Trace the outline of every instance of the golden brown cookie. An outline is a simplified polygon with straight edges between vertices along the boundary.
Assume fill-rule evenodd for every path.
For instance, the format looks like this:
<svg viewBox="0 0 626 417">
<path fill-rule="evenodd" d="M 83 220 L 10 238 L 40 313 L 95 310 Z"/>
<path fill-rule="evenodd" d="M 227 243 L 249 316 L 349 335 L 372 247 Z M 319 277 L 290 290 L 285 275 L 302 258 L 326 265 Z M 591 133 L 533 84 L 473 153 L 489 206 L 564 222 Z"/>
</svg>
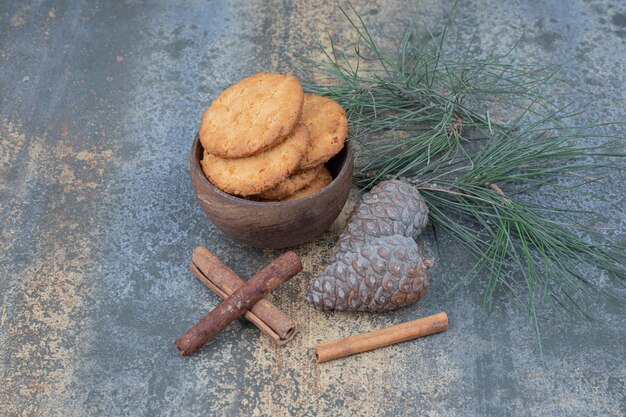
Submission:
<svg viewBox="0 0 626 417">
<path fill-rule="evenodd" d="M 302 124 L 298 124 L 296 128 L 283 142 L 272 148 L 250 157 L 234 159 L 226 159 L 214 156 L 205 151 L 201 164 L 204 173 L 211 183 L 223 191 L 232 194 L 243 196 L 247 196 L 259 193 L 273 187 L 282 181 L 295 171 L 309 143 L 308 129 Z"/>
<path fill-rule="evenodd" d="M 323 164 L 335 155 L 343 148 L 348 130 L 348 125 L 345 111 L 338 103 L 331 99 L 311 94 L 305 96 L 301 121 L 306 124 L 309 129 L 311 140 L 304 158 L 300 165 L 299 169 L 307 169 L 317 165 Z"/>
<path fill-rule="evenodd" d="M 314 180 L 308 185 L 301 189 L 297 191 L 293 194 L 284 199 L 284 201 L 293 200 L 305 197 L 319 191 L 332 182 L 332 177 L 330 173 L 326 167 L 323 167 L 318 174 Z"/>
<path fill-rule="evenodd" d="M 296 172 L 288 177 L 286 179 L 275 186 L 257 195 L 257 198 L 265 200 L 280 200 L 293 194 L 297 191 L 303 188 L 309 184 L 315 179 L 322 167 L 322 165 L 321 165 L 302 171 Z"/>
<path fill-rule="evenodd" d="M 200 126 L 199 135 L 203 148 L 210 154 L 224 158 L 239 158 L 251 156 L 277 145 L 291 133 L 301 118 L 304 93 L 300 82 L 292 75 L 260 73 L 246 78 L 226 89 L 216 98 L 205 112 Z"/>
</svg>

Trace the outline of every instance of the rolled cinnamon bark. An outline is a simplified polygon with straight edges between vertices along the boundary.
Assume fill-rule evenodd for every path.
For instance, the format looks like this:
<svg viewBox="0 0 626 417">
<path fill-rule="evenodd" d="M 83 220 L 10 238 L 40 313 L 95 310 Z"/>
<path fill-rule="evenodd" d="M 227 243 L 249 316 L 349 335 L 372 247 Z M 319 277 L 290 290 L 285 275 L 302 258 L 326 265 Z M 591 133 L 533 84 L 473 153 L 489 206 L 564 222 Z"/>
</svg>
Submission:
<svg viewBox="0 0 626 417">
<path fill-rule="evenodd" d="M 314 354 L 317 363 L 321 363 L 340 358 L 406 341 L 444 331 L 448 329 L 448 318 L 446 312 L 441 312 L 434 315 L 397 325 L 333 341 L 322 343 L 315 348 Z"/>
<path fill-rule="evenodd" d="M 242 279 L 207 248 L 200 246 L 194 250 L 189 268 L 196 277 L 208 288 L 223 299 L 229 296 L 246 282 Z M 277 345 L 284 345 L 294 337 L 297 331 L 297 323 L 281 310 L 266 299 L 262 299 L 243 315 L 254 324 Z"/>
<path fill-rule="evenodd" d="M 302 270 L 302 265 L 297 254 L 293 252 L 287 252 L 260 271 L 244 285 L 236 290 L 218 306 L 210 312 L 177 340 L 176 345 L 182 356 L 189 356 L 213 338 L 230 323 L 242 315 L 255 304 L 269 293 L 274 288 L 290 279 Z"/>
</svg>

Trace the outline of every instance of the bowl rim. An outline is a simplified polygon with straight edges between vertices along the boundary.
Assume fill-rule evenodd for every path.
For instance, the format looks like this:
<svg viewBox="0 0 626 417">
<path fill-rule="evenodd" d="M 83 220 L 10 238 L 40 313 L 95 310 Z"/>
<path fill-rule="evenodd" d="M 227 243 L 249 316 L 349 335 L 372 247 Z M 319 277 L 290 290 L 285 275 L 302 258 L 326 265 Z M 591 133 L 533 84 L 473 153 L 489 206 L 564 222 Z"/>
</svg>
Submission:
<svg viewBox="0 0 626 417">
<path fill-rule="evenodd" d="M 196 170 L 201 178 L 200 181 L 203 187 L 207 188 L 215 192 L 221 197 L 233 203 L 244 204 L 249 206 L 272 207 L 286 207 L 300 205 L 320 196 L 320 194 L 330 192 L 330 189 L 337 185 L 339 179 L 351 174 L 347 168 L 351 165 L 351 161 L 353 158 L 353 146 L 349 137 L 346 139 L 342 148 L 337 154 L 341 153 L 345 148 L 346 152 L 345 160 L 340 169 L 336 177 L 334 177 L 330 184 L 318 191 L 305 197 L 294 200 L 284 201 L 260 201 L 250 200 L 226 193 L 215 186 L 207 179 L 202 170 L 199 158 L 195 156 L 197 147 L 202 151 L 204 150 L 199 139 L 199 131 L 195 137 L 190 151 L 191 169 Z"/>
</svg>

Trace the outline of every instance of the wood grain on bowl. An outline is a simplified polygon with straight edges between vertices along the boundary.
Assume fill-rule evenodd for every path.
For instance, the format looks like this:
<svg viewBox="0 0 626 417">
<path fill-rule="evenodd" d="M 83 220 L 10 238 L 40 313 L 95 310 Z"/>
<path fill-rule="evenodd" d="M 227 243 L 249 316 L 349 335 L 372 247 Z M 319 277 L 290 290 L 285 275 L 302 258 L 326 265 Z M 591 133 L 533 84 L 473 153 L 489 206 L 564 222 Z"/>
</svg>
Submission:
<svg viewBox="0 0 626 417">
<path fill-rule="evenodd" d="M 327 230 L 340 213 L 347 199 L 351 185 L 353 168 L 353 147 L 348 140 L 343 149 L 326 164 L 333 177 L 333 181 L 323 189 L 309 196 L 297 200 L 273 202 L 253 201 L 230 195 L 220 190 L 209 182 L 202 171 L 200 161 L 204 150 L 196 135 L 190 154 L 190 168 L 193 189 L 200 204 L 207 217 L 223 232 L 239 242 L 256 247 L 269 248 L 278 248 L 294 246 L 311 240 Z"/>
</svg>

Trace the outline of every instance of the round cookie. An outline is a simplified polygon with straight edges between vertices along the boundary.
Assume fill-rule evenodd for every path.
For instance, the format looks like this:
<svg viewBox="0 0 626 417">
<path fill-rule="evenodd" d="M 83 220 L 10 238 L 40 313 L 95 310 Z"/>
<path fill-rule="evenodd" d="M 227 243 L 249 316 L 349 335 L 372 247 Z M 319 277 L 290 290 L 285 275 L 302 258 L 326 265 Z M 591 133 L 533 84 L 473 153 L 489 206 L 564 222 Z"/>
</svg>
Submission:
<svg viewBox="0 0 626 417">
<path fill-rule="evenodd" d="M 205 151 L 201 163 L 204 174 L 216 187 L 227 193 L 243 196 L 247 196 L 259 193 L 275 186 L 294 172 L 303 156 L 309 142 L 309 136 L 308 129 L 302 124 L 298 124 L 295 130 L 282 142 L 276 146 L 263 152 L 246 158 L 232 159 L 221 158 L 210 154 Z"/>
<path fill-rule="evenodd" d="M 224 158 L 240 158 L 254 155 L 278 144 L 291 133 L 301 118 L 304 94 L 300 82 L 292 75 L 272 74 L 262 72 L 244 79 L 223 91 L 212 103 L 203 116 L 199 131 L 200 140 L 205 151 L 210 154 Z"/>
<path fill-rule="evenodd" d="M 326 186 L 332 182 L 332 177 L 330 173 L 326 167 L 323 167 L 320 171 L 316 177 L 310 184 L 299 190 L 294 193 L 283 200 L 284 201 L 294 200 L 308 196 L 316 192 L 322 190 Z"/>
<path fill-rule="evenodd" d="M 311 140 L 304 158 L 300 165 L 299 169 L 307 169 L 317 165 L 323 164 L 335 155 L 343 148 L 348 130 L 348 125 L 345 111 L 338 103 L 331 99 L 311 94 L 304 96 L 304 102 L 302 116 L 302 123 L 306 124 L 309 129 Z"/>
<path fill-rule="evenodd" d="M 279 200 L 289 196 L 308 185 L 315 179 L 322 167 L 321 165 L 302 171 L 297 172 L 286 178 L 286 179 L 275 186 L 257 195 L 256 197 L 266 200 Z"/>
</svg>

